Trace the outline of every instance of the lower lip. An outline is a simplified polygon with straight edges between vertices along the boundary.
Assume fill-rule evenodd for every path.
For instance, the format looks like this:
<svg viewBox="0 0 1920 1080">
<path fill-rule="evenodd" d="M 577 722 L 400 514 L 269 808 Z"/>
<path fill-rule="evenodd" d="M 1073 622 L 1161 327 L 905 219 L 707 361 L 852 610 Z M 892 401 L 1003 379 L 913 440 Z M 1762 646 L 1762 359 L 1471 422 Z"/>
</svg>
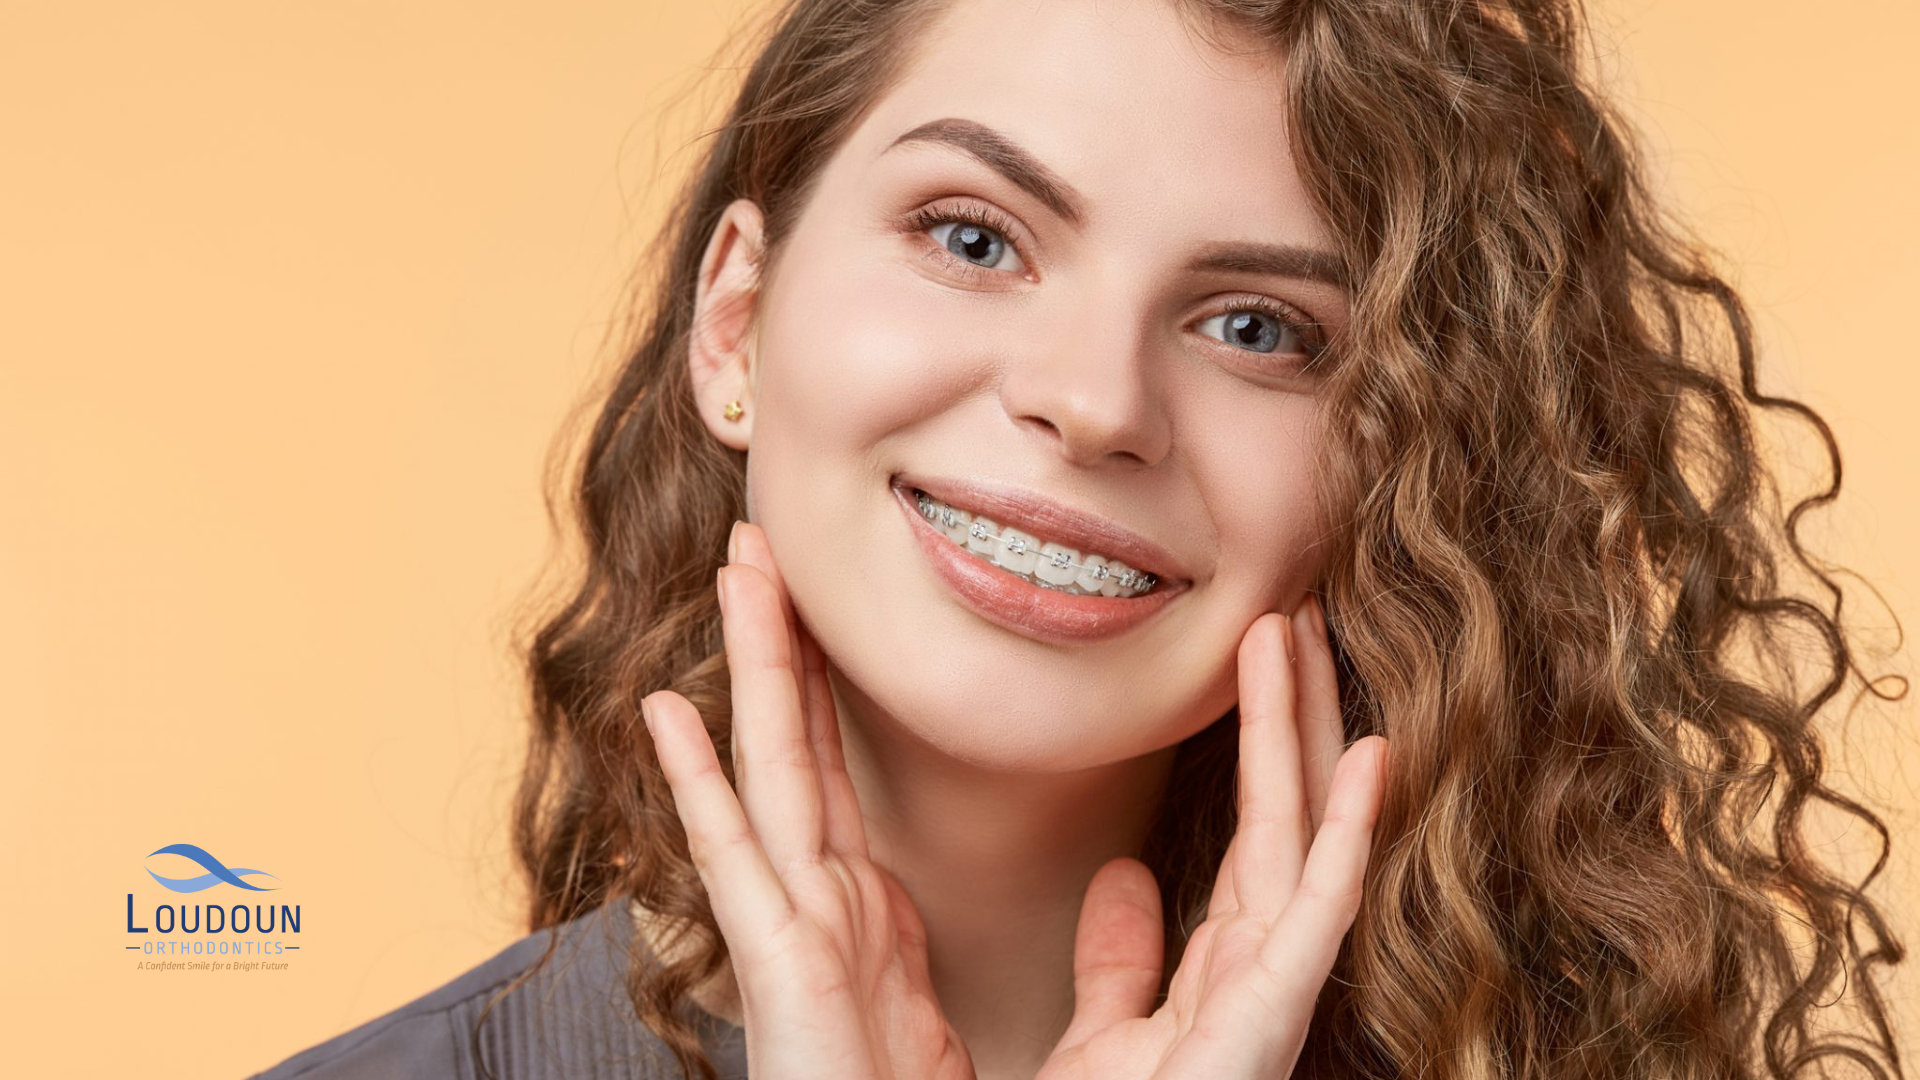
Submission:
<svg viewBox="0 0 1920 1080">
<path fill-rule="evenodd" d="M 988 621 L 1028 637 L 1058 643 L 1086 643 L 1120 635 L 1156 614 L 1185 588 L 1163 580 L 1153 593 L 1134 598 L 1078 596 L 1037 586 L 964 551 L 923 517 L 911 493 L 897 483 L 892 490 L 907 516 L 914 537 L 936 571 L 968 607 Z"/>
</svg>

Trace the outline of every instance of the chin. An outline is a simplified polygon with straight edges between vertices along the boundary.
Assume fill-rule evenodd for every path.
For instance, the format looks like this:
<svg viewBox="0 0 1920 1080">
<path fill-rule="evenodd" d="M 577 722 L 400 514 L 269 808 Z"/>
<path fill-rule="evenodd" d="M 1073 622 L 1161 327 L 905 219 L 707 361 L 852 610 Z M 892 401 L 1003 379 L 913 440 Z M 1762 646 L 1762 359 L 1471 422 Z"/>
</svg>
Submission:
<svg viewBox="0 0 1920 1080">
<path fill-rule="evenodd" d="M 1175 730 L 1150 718 L 1174 714 L 1141 707 L 1139 700 L 1126 708 L 1106 700 L 1090 700 L 1065 681 L 1013 676 L 1002 670 L 977 675 L 950 665 L 933 682 L 912 676 L 919 668 L 892 665 L 854 693 L 874 707 L 895 736 L 908 738 L 946 757 L 983 769 L 1008 772 L 1055 773 L 1082 770 L 1145 754 L 1178 742 L 1192 731 Z M 854 676 L 843 668 L 842 678 Z"/>
</svg>

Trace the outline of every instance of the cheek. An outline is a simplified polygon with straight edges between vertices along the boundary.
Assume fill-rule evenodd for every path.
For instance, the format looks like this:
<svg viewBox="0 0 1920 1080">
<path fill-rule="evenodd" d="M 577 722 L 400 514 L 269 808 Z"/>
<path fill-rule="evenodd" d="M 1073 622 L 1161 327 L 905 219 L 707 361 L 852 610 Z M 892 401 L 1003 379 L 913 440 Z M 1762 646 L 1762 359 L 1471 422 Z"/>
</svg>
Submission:
<svg viewBox="0 0 1920 1080">
<path fill-rule="evenodd" d="M 1250 621 L 1260 613 L 1292 603 L 1320 570 L 1327 522 L 1313 476 L 1326 447 L 1317 399 L 1306 393 L 1277 394 L 1241 409 L 1239 422 L 1195 426 L 1195 459 L 1214 463 L 1205 472 L 1205 498 L 1218 534 L 1218 586 L 1246 598 Z"/>
<path fill-rule="evenodd" d="M 873 250 L 788 268 L 774 289 L 763 332 L 764 367 L 758 392 L 764 401 L 763 415 L 783 427 L 792 425 L 850 447 L 867 447 L 964 397 L 974 383 L 992 374 L 984 356 L 969 345 L 981 332 L 979 312 L 938 294 L 935 286 L 901 264 L 902 257 Z"/>
</svg>

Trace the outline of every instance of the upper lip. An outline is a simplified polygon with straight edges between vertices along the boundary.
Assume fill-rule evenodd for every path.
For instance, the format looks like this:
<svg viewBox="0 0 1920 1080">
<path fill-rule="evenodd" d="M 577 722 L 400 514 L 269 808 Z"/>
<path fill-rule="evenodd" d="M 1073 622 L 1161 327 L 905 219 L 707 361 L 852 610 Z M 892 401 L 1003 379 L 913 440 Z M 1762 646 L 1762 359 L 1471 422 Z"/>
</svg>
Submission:
<svg viewBox="0 0 1920 1080">
<path fill-rule="evenodd" d="M 893 482 L 902 489 L 918 489 L 939 500 L 1053 541 L 1118 559 L 1138 570 L 1153 573 L 1165 586 L 1190 580 L 1173 554 L 1159 544 L 1103 516 L 1064 505 L 1036 493 L 1012 486 L 951 478 L 898 473 Z"/>
</svg>

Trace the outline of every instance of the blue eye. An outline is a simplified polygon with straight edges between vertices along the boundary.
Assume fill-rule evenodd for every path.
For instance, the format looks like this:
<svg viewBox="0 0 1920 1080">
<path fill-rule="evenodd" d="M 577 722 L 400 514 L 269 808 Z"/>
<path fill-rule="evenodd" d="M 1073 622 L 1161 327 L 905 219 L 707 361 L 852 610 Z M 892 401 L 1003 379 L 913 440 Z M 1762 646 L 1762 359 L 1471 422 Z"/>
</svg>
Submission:
<svg viewBox="0 0 1920 1080">
<path fill-rule="evenodd" d="M 962 222 L 938 227 L 950 230 L 942 246 L 959 257 L 990 267 L 998 262 L 1001 254 L 1012 251 L 1010 247 L 998 233 L 979 225 Z"/>
<path fill-rule="evenodd" d="M 1306 340 L 1305 328 L 1282 315 L 1268 310 L 1237 308 L 1205 320 L 1199 325 L 1202 329 L 1217 324 L 1215 333 L 1224 332 L 1222 340 L 1231 345 L 1259 353 L 1309 354 L 1315 350 Z"/>
<path fill-rule="evenodd" d="M 1291 356 L 1318 357 L 1325 345 L 1313 320 L 1261 296 L 1241 296 L 1231 301 L 1224 312 L 1201 320 L 1196 329 L 1239 350 L 1275 356 Z"/>
<path fill-rule="evenodd" d="M 911 229 L 928 233 L 951 259 L 950 265 L 968 275 L 997 270 L 1012 274 L 1024 273 L 1026 268 L 1014 244 L 1008 239 L 1013 227 L 987 208 L 973 206 L 961 206 L 948 209 L 929 207 L 915 212 L 907 221 Z M 1002 265 L 1009 259 L 1012 265 Z"/>
</svg>

